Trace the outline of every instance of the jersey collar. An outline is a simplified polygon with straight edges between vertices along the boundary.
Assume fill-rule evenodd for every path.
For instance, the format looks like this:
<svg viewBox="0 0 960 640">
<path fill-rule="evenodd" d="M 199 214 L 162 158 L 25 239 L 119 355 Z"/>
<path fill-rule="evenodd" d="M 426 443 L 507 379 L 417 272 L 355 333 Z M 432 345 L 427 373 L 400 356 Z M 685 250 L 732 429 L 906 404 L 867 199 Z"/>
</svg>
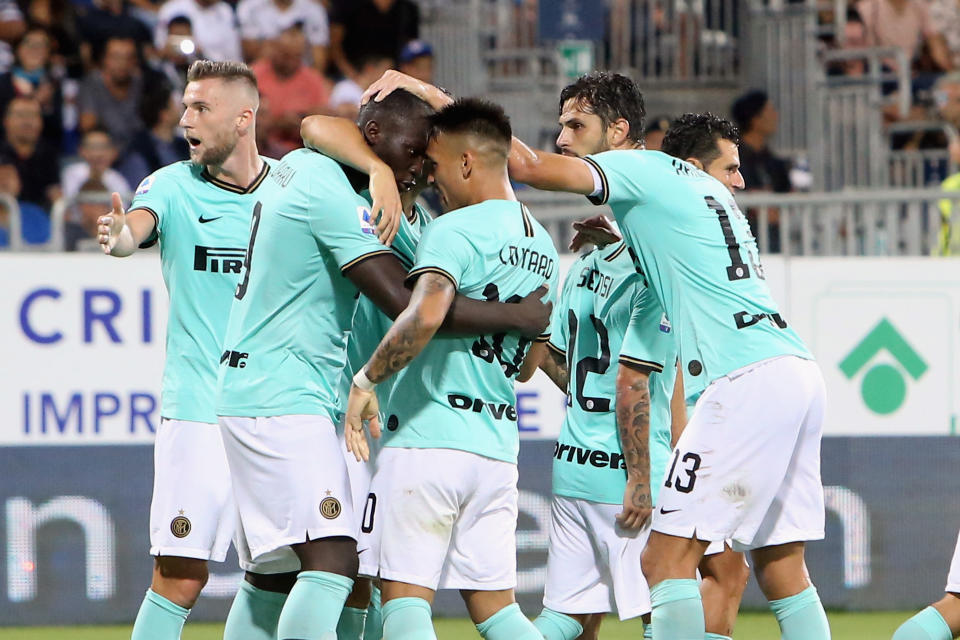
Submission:
<svg viewBox="0 0 960 640">
<path fill-rule="evenodd" d="M 244 188 L 219 179 L 210 175 L 205 165 L 201 172 L 201 177 L 216 187 L 223 189 L 232 193 L 243 194 L 249 194 L 255 191 L 265 179 L 269 172 L 271 166 L 264 160 L 263 166 L 260 172 L 248 186 Z"/>
</svg>

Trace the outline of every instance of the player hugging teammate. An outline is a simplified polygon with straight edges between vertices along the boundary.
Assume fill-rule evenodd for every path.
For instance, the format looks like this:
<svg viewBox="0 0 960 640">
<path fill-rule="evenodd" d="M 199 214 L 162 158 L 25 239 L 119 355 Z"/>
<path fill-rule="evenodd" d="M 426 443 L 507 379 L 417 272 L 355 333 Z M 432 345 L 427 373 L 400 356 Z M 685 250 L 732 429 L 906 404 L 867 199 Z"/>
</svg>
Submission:
<svg viewBox="0 0 960 640">
<path fill-rule="evenodd" d="M 216 460 L 217 476 L 192 493 L 217 495 L 217 524 L 206 524 L 212 507 L 186 502 L 190 490 L 178 490 L 151 528 L 160 531 L 169 517 L 175 544 L 154 544 L 158 567 L 134 631 L 135 640 L 174 640 L 206 577 L 205 560 L 220 559 L 232 535 L 249 572 L 228 619 L 227 640 L 379 638 L 380 620 L 366 614 L 373 578 L 381 579 L 384 636 L 401 640 L 432 640 L 431 606 L 437 588 L 459 589 L 481 636 L 492 640 L 596 638 L 611 595 L 621 618 L 644 617 L 647 636 L 668 640 L 730 637 L 748 571 L 741 551 L 749 551 L 761 587 L 789 640 L 829 639 L 827 620 L 804 566 L 803 542 L 823 537 L 824 511 L 818 464 L 824 389 L 817 365 L 770 297 L 754 240 L 732 194 L 741 187 L 736 128 L 709 114 L 683 116 L 667 131 L 663 153 L 642 150 L 643 98 L 633 81 L 616 74 L 589 74 L 565 89 L 560 98 L 560 155 L 532 151 L 513 137 L 503 109 L 482 100 L 454 100 L 436 88 L 392 71 L 371 87 L 357 123 L 314 116 L 302 126 L 308 146 L 274 163 L 258 157 L 255 145 L 256 84 L 246 68 L 200 63 L 186 92 L 184 120 L 193 160 L 160 170 L 142 184 L 129 214 L 118 207 L 102 219 L 101 240 L 107 252 L 123 256 L 158 234 L 172 305 L 154 507 L 179 475 L 163 475 L 161 460 L 192 450 L 201 468 Z M 551 532 L 544 609 L 533 623 L 515 605 L 518 434 L 513 385 L 540 367 L 568 394 L 569 406 L 555 453 Z M 541 188 L 577 192 L 612 208 L 624 237 L 581 226 L 597 248 L 577 260 L 561 288 L 553 241 L 512 192 L 510 178 Z M 201 248 L 235 246 L 240 272 L 193 274 Z M 428 182 L 435 183 L 446 213 L 432 221 L 414 202 Z M 173 372 L 202 370 L 202 412 L 183 412 L 192 387 Z M 169 348 L 203 335 L 203 350 Z M 184 306 L 209 316 L 189 324 Z M 220 218 L 224 236 L 205 238 Z M 371 446 L 364 425 L 383 441 Z M 684 404 L 697 402 L 688 424 Z"/>
</svg>

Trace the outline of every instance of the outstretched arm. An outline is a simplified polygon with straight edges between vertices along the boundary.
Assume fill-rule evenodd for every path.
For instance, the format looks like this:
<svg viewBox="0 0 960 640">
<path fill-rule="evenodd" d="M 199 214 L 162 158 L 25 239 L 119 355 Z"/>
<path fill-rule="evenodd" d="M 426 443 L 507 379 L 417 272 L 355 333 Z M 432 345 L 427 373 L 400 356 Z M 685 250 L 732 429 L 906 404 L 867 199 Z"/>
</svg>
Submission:
<svg viewBox="0 0 960 640">
<path fill-rule="evenodd" d="M 618 370 L 616 385 L 616 406 L 618 433 L 627 470 L 627 485 L 624 496 L 623 511 L 615 517 L 624 528 L 639 529 L 650 518 L 653 508 L 650 483 L 649 431 L 650 399 L 648 384 L 649 370 L 621 363 Z"/>
<path fill-rule="evenodd" d="M 505 332 L 516 333 L 529 337 L 539 336 L 548 325 L 552 306 L 548 301 L 545 305 L 540 299 L 547 293 L 545 285 L 528 295 L 518 303 L 504 303 L 480 301 L 463 296 L 455 296 L 441 327 L 444 333 L 468 335 L 479 335 Z M 411 291 L 404 285 L 407 273 L 395 255 L 385 253 L 361 262 L 347 271 L 346 275 L 362 293 L 372 300 L 385 314 L 395 319 L 405 310 L 412 299 Z"/>
<path fill-rule="evenodd" d="M 401 222 L 402 206 L 393 171 L 370 148 L 358 127 L 348 119 L 330 116 L 316 115 L 305 118 L 301 123 L 301 135 L 306 146 L 370 176 L 371 214 L 377 222 L 378 235 L 381 241 L 388 245 L 393 241 Z"/>
<path fill-rule="evenodd" d="M 125 213 L 119 193 L 112 193 L 112 210 L 98 219 L 98 240 L 104 253 L 117 257 L 126 257 L 135 252 L 139 246 L 148 239 L 156 227 L 156 221 L 153 215 L 145 209 L 139 208 Z"/>
<path fill-rule="evenodd" d="M 508 163 L 509 174 L 512 179 L 542 190 L 571 192 L 586 195 L 594 194 L 596 188 L 593 174 L 587 162 L 582 159 L 533 149 L 518 139 L 513 137 Z"/>
</svg>

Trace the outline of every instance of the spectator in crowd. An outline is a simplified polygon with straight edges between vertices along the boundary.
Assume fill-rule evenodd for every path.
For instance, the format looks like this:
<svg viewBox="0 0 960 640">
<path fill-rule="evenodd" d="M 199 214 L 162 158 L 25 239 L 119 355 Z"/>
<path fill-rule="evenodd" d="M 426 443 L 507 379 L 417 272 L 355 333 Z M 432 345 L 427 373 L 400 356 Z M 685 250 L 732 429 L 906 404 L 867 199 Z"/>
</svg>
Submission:
<svg viewBox="0 0 960 640">
<path fill-rule="evenodd" d="M 159 10 L 154 42 L 157 49 L 161 49 L 168 44 L 168 26 L 173 17 L 184 16 L 190 21 L 197 49 L 201 51 L 206 58 L 217 61 L 231 60 L 236 61 L 242 60 L 240 36 L 236 26 L 236 17 L 232 6 L 221 0 L 168 0 Z"/>
<path fill-rule="evenodd" d="M 306 40 L 302 23 L 297 22 L 282 31 L 278 37 L 269 44 L 267 57 L 254 64 L 252 69 L 257 78 L 261 96 L 261 105 L 258 114 L 258 132 L 264 141 L 263 151 L 266 155 L 278 158 L 290 151 L 301 146 L 300 123 L 305 116 L 326 111 L 330 93 L 327 80 L 316 70 L 304 64 L 303 55 Z"/>
<path fill-rule="evenodd" d="M 59 180 L 59 161 L 57 150 L 41 138 L 43 123 L 42 108 L 38 100 L 31 96 L 17 96 L 8 103 L 4 116 L 5 137 L 0 147 L 0 163 L 13 165 L 17 170 L 21 186 L 19 200 L 40 206 L 47 210 L 61 195 Z"/>
<path fill-rule="evenodd" d="M 732 119 L 742 134 L 739 149 L 741 174 L 747 191 L 761 191 L 783 193 L 791 191 L 790 168 L 788 161 L 776 156 L 769 148 L 769 141 L 776 133 L 778 122 L 778 113 L 766 93 L 756 89 L 743 95 L 734 102 L 731 108 Z M 771 207 L 768 211 L 768 232 L 765 249 L 772 253 L 780 252 L 779 209 Z M 758 219 L 754 210 L 747 210 L 747 218 L 754 234 L 759 235 Z"/>
<path fill-rule="evenodd" d="M 52 146 L 59 146 L 63 128 L 62 110 L 63 106 L 63 98 L 59 80 L 52 75 L 49 64 L 51 51 L 50 37 L 44 28 L 35 26 L 28 30 L 17 45 L 15 51 L 15 63 L 9 72 L 0 75 L 0 113 L 14 96 L 31 96 L 36 98 L 41 106 L 43 114 L 43 136 Z"/>
<path fill-rule="evenodd" d="M 848 7 L 845 20 L 842 44 L 833 41 L 829 42 L 833 48 L 843 50 L 854 50 L 867 48 L 866 27 L 860 14 L 854 7 Z M 863 77 L 867 71 L 866 59 L 862 58 L 832 62 L 827 69 L 827 73 L 832 76 L 845 76 L 853 78 Z"/>
<path fill-rule="evenodd" d="M 303 22 L 311 65 L 319 72 L 324 74 L 327 64 L 327 48 L 329 44 L 329 28 L 326 10 L 317 0 L 240 0 L 237 10 L 244 56 L 247 61 L 254 61 L 263 57 L 265 44 L 269 41 L 277 38 L 283 29 L 296 22 Z"/>
<path fill-rule="evenodd" d="M 82 60 L 80 56 L 76 9 L 73 3 L 68 0 L 30 0 L 28 10 L 28 19 L 31 24 L 45 29 L 51 40 L 51 60 L 52 66 L 64 69 L 69 77 L 80 77 L 82 73 Z"/>
<path fill-rule="evenodd" d="M 110 39 L 128 39 L 137 46 L 149 45 L 151 39 L 149 29 L 139 20 L 130 14 L 128 4 L 123 0 L 95 0 L 78 18 L 77 23 L 78 34 L 81 41 L 81 53 L 86 67 L 95 66 L 99 45 Z"/>
<path fill-rule="evenodd" d="M 918 58 L 922 47 L 926 45 L 934 65 L 942 71 L 949 71 L 952 67 L 952 62 L 943 37 L 934 25 L 930 17 L 926 0 L 860 0 L 855 6 L 863 21 L 865 28 L 867 46 L 891 46 L 899 48 L 904 51 L 908 64 Z M 883 62 L 891 69 L 896 70 L 898 65 L 894 59 L 888 59 Z"/>
<path fill-rule="evenodd" d="M 26 24 L 20 8 L 15 0 L 0 0 L 0 72 L 7 71 L 13 63 L 13 55 L 11 45 L 19 40 L 26 30 Z"/>
<path fill-rule="evenodd" d="M 938 28 L 943 37 L 950 60 L 952 68 L 960 70 L 960 2 L 956 0 L 929 0 L 929 10 L 931 22 Z"/>
<path fill-rule="evenodd" d="M 204 57 L 204 53 L 199 49 L 193 36 L 192 24 L 187 16 L 175 16 L 168 22 L 166 45 L 158 50 L 158 69 L 166 78 L 173 91 L 181 95 L 186 85 L 186 76 L 189 66 L 193 61 Z"/>
<path fill-rule="evenodd" d="M 428 42 L 421 40 L 412 40 L 403 47 L 398 58 L 398 70 L 410 76 L 429 84 L 433 84 L 433 63 L 434 55 L 432 47 Z"/>
<path fill-rule="evenodd" d="M 740 149 L 741 172 L 743 176 L 747 191 L 769 191 L 781 193 L 791 191 L 789 178 L 789 163 L 773 154 L 769 147 L 769 140 L 776 134 L 778 123 L 778 113 L 765 91 L 755 90 L 743 95 L 734 102 L 731 109 L 731 115 L 742 134 Z"/>
<path fill-rule="evenodd" d="M 136 186 L 149 174 L 164 166 L 189 157 L 189 145 L 182 136 L 177 135 L 180 116 L 180 109 L 171 95 L 163 91 L 155 91 L 145 96 L 141 104 L 140 114 L 146 128 L 136 135 L 120 165 L 120 171 L 129 186 Z"/>
<path fill-rule="evenodd" d="M 20 200 L 17 204 L 19 211 L 19 218 L 20 236 L 25 244 L 40 244 L 48 242 L 50 237 L 50 217 L 44 209 L 37 205 Z M 9 196 L 15 200 L 19 199 L 22 189 L 22 184 L 16 168 L 10 164 L 0 164 L 0 194 Z M 12 216 L 5 200 L 0 200 L 0 248 L 8 247 L 10 243 L 10 233 L 12 225 Z"/>
<path fill-rule="evenodd" d="M 360 72 L 354 62 L 372 54 L 379 54 L 394 60 L 406 43 L 417 38 L 419 34 L 419 8 L 412 0 L 333 0 L 330 16 L 330 55 L 338 70 L 344 77 L 355 79 Z"/>
<path fill-rule="evenodd" d="M 64 225 L 64 246 L 67 251 L 99 251 L 100 247 L 97 238 L 98 218 L 111 207 L 111 189 L 98 178 L 88 178 L 80 187 L 71 204 L 75 206 L 77 213 L 76 219 L 66 221 Z"/>
<path fill-rule="evenodd" d="M 644 147 L 648 150 L 660 150 L 665 134 L 671 123 L 670 117 L 664 116 L 651 118 L 644 131 Z"/>
<path fill-rule="evenodd" d="M 81 160 L 66 167 L 61 173 L 61 183 L 64 197 L 69 201 L 76 197 L 82 185 L 90 178 L 103 182 L 111 192 L 116 191 L 126 198 L 130 193 L 130 186 L 121 174 L 111 167 L 118 157 L 117 150 L 108 131 L 102 128 L 93 128 L 84 133 L 79 150 Z"/>
<path fill-rule="evenodd" d="M 81 85 L 79 94 L 80 130 L 84 132 L 98 126 L 107 130 L 116 146 L 123 152 L 134 136 L 144 126 L 139 116 L 139 106 L 143 91 L 143 78 L 138 65 L 139 60 L 135 40 L 127 37 L 111 37 L 105 42 L 99 68 L 88 73 Z"/>
<path fill-rule="evenodd" d="M 351 119 L 355 119 L 358 113 L 362 96 L 367 87 L 382 76 L 385 72 L 393 67 L 393 58 L 380 53 L 366 55 L 354 66 L 359 70 L 354 78 L 344 78 L 335 85 L 329 103 L 329 108 L 338 115 Z"/>
</svg>

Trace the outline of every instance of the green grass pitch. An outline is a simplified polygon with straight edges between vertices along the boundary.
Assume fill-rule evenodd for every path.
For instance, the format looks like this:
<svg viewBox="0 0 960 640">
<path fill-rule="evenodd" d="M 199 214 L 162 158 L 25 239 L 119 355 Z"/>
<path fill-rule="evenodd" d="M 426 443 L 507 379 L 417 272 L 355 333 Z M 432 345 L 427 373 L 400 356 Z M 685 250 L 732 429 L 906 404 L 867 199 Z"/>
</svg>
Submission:
<svg viewBox="0 0 960 640">
<path fill-rule="evenodd" d="M 827 614 L 830 621 L 834 640 L 889 640 L 898 625 L 911 616 L 912 612 L 875 612 L 865 613 L 831 612 Z M 22 627 L 0 628 L 0 640 L 130 640 L 130 626 L 78 626 L 74 627 Z M 734 635 L 735 640 L 778 640 L 779 634 L 773 616 L 767 612 L 745 612 L 740 615 Z M 466 619 L 437 619 L 435 623 L 439 640 L 454 640 L 480 638 L 472 624 Z M 601 640 L 640 640 L 642 628 L 639 622 L 632 621 L 620 623 L 611 618 L 604 622 L 600 635 Z M 182 636 L 182 640 L 222 640 L 222 624 L 188 624 Z"/>
</svg>

